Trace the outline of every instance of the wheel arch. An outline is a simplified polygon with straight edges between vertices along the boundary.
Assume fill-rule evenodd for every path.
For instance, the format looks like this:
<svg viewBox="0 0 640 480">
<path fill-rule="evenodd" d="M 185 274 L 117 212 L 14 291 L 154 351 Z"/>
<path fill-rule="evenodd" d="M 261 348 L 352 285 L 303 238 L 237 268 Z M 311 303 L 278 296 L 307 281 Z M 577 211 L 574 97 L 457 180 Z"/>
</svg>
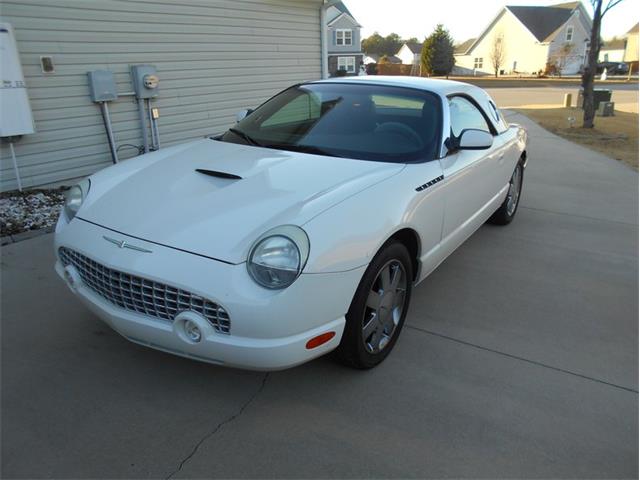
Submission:
<svg viewBox="0 0 640 480">
<path fill-rule="evenodd" d="M 398 242 L 404 245 L 409 252 L 412 262 L 413 278 L 414 282 L 419 277 L 421 244 L 420 237 L 416 230 L 409 227 L 405 227 L 396 231 L 388 237 L 388 238 L 380 247 L 376 252 L 378 252 L 387 245 L 394 242 Z"/>
</svg>

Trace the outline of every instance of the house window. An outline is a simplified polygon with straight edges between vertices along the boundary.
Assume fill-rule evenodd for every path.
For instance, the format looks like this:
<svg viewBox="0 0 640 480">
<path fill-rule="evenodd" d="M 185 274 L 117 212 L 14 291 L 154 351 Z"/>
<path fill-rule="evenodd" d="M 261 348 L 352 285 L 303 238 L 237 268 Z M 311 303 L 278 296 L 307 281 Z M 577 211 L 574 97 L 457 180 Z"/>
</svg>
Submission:
<svg viewBox="0 0 640 480">
<path fill-rule="evenodd" d="M 344 70 L 349 73 L 355 73 L 355 57 L 338 57 L 338 70 Z"/>
<path fill-rule="evenodd" d="M 337 29 L 336 32 L 336 45 L 345 46 L 351 46 L 353 43 L 352 30 L 348 29 Z"/>
<path fill-rule="evenodd" d="M 610 54 L 606 53 L 604 55 L 604 61 L 607 62 L 609 61 L 609 55 Z"/>
<path fill-rule="evenodd" d="M 573 26 L 568 26 L 567 28 L 565 40 L 568 42 L 572 41 L 574 32 L 574 30 Z"/>
<path fill-rule="evenodd" d="M 474 59 L 474 69 L 483 68 L 483 57 L 477 57 L 475 58 Z"/>
</svg>

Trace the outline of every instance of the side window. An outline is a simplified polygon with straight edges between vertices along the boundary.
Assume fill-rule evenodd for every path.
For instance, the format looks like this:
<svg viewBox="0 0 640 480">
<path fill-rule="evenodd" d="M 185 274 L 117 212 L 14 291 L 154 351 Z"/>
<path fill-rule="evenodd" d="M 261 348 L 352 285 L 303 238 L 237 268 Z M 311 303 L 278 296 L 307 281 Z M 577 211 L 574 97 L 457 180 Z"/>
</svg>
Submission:
<svg viewBox="0 0 640 480">
<path fill-rule="evenodd" d="M 451 125 L 452 134 L 457 138 L 464 129 L 479 129 L 491 133 L 491 130 L 484 116 L 476 106 L 464 97 L 454 96 L 449 98 L 449 102 Z"/>
<path fill-rule="evenodd" d="M 504 117 L 502 112 L 495 104 L 492 100 L 488 101 L 490 107 L 489 109 L 491 113 L 496 119 L 497 124 L 493 125 L 497 128 L 499 134 L 507 130 L 508 126 L 508 123 Z"/>
</svg>

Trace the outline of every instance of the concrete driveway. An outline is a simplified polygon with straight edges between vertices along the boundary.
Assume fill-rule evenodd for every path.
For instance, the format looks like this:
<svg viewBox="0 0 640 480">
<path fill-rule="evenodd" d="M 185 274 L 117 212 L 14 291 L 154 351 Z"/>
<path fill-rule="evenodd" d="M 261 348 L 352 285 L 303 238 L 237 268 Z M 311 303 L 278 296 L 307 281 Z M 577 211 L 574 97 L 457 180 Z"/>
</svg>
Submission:
<svg viewBox="0 0 640 480">
<path fill-rule="evenodd" d="M 510 114 L 510 120 L 526 123 L 532 136 L 522 209 L 509 227 L 484 226 L 416 290 L 406 327 L 392 355 L 379 368 L 364 372 L 346 369 L 325 358 L 292 370 L 268 374 L 238 371 L 197 363 L 133 345 L 115 334 L 76 302 L 52 270 L 51 235 L 4 247 L 2 251 L 2 468 L 3 477 L 498 477 L 637 477 L 638 467 L 638 175 L 622 164 L 555 137 L 521 117 Z"/>
</svg>

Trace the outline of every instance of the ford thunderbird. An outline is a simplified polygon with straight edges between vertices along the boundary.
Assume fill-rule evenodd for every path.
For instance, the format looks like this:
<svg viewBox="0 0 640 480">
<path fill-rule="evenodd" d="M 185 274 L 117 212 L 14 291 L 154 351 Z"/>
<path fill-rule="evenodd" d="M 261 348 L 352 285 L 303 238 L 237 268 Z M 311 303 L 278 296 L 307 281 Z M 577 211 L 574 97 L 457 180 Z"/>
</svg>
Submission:
<svg viewBox="0 0 640 480">
<path fill-rule="evenodd" d="M 116 164 L 93 175 L 71 188 L 56 228 L 55 240 L 56 270 L 76 296 L 103 321 L 132 342 L 196 360 L 248 369 L 273 370 L 291 367 L 333 351 L 347 365 L 371 369 L 391 352 L 402 330 L 413 289 L 485 222 L 508 225 L 517 212 L 527 158 L 525 129 L 507 122 L 491 97 L 484 90 L 464 83 L 425 78 L 370 76 L 315 81 L 290 87 L 254 109 L 241 112 L 236 123 L 223 134 L 166 148 Z"/>
</svg>

